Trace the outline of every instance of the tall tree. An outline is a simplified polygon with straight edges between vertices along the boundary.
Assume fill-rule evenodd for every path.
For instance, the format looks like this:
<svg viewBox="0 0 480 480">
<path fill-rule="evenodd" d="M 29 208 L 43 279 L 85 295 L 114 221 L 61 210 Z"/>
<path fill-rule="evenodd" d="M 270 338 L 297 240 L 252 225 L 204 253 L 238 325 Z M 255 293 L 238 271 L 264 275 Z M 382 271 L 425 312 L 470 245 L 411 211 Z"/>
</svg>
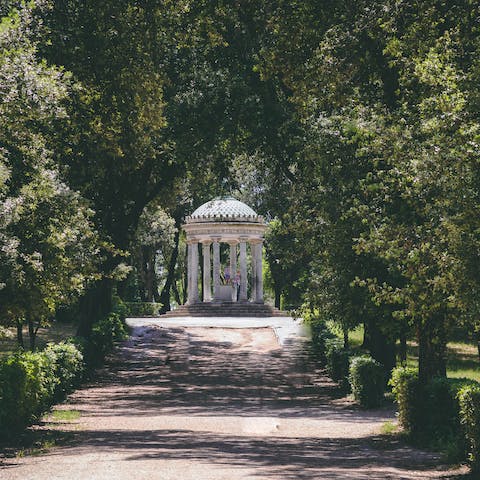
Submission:
<svg viewBox="0 0 480 480">
<path fill-rule="evenodd" d="M 83 198 L 69 187 L 61 177 L 54 161 L 55 145 L 51 140 L 60 124 L 66 120 L 66 112 L 63 103 L 69 90 L 69 78 L 59 69 L 49 65 L 38 56 L 38 27 L 35 2 L 11 9 L 0 22 L 0 81 L 2 93 L 0 97 L 0 253 L 2 264 L 0 271 L 0 314 L 3 321 L 17 324 L 19 343 L 23 343 L 22 336 L 22 323 L 26 317 L 29 326 L 31 347 L 35 347 L 35 330 L 55 314 L 56 307 L 69 303 L 84 290 L 86 284 L 96 273 L 95 263 L 99 252 L 98 239 L 91 220 L 93 213 Z"/>
</svg>

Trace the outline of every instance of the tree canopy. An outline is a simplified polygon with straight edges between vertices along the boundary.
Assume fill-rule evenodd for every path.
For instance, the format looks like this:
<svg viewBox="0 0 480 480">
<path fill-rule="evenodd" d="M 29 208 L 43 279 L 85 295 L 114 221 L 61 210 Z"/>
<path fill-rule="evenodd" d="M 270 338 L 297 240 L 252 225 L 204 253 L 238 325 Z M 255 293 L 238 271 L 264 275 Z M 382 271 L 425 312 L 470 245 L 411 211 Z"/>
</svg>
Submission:
<svg viewBox="0 0 480 480">
<path fill-rule="evenodd" d="M 444 375 L 446 343 L 453 327 L 463 325 L 480 336 L 478 267 L 480 258 L 479 171 L 479 5 L 469 0 L 400 1 L 243 1 L 239 2 L 146 0 L 142 2 L 118 1 L 36 0 L 28 3 L 5 1 L 0 4 L 0 289 L 2 322 L 48 319 L 60 304 L 79 300 L 81 334 L 89 335 L 92 323 L 110 310 L 113 291 L 127 298 L 133 284 L 138 298 L 160 301 L 168 311 L 171 301 L 181 302 L 184 288 L 182 236 L 178 227 L 192 208 L 216 195 L 231 192 L 249 203 L 270 221 L 266 252 L 276 305 L 315 309 L 346 332 L 357 325 L 365 325 L 365 347 L 389 369 L 395 364 L 395 342 L 415 337 L 420 347 L 420 378 Z"/>
</svg>

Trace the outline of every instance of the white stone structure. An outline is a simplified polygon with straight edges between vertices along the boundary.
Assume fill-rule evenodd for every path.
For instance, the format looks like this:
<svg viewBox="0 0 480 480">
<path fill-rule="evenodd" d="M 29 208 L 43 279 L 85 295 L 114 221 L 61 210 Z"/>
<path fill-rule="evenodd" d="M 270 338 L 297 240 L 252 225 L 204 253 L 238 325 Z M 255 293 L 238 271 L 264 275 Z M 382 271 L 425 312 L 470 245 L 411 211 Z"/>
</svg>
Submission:
<svg viewBox="0 0 480 480">
<path fill-rule="evenodd" d="M 247 295 L 249 282 L 247 275 L 247 264 L 248 250 L 250 250 L 251 272 L 251 301 L 257 303 L 263 303 L 263 279 L 262 264 L 263 238 L 266 226 L 262 217 L 258 215 L 246 204 L 231 197 L 219 197 L 204 204 L 195 210 L 191 216 L 187 217 L 183 228 L 186 232 L 188 248 L 188 304 L 194 304 L 200 302 L 198 285 L 199 267 L 199 244 L 202 244 L 203 264 L 203 302 L 220 302 L 224 301 L 235 302 L 249 302 Z M 223 270 L 223 280 L 220 262 L 220 243 L 228 243 L 230 250 L 229 263 Z M 239 251 L 239 265 L 237 271 L 237 247 Z M 213 293 L 212 290 L 212 276 L 213 278 Z M 211 260 L 213 256 L 213 269 Z"/>
</svg>

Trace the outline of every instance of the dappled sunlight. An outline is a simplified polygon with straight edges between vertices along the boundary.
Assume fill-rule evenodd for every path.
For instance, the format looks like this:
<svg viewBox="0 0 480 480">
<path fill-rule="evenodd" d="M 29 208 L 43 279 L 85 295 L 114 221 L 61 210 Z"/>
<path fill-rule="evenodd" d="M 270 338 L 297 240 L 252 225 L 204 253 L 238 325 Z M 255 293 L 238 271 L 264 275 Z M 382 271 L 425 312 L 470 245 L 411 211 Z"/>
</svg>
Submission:
<svg viewBox="0 0 480 480">
<path fill-rule="evenodd" d="M 116 465 L 116 478 L 133 478 L 140 469 L 148 479 L 162 471 L 162 479 L 212 480 L 253 478 L 257 479 L 384 479 L 407 480 L 421 478 L 441 478 L 448 473 L 438 469 L 439 456 L 407 447 L 392 437 L 379 435 L 383 424 L 395 418 L 391 405 L 377 410 L 362 410 L 343 397 L 336 384 L 329 380 L 310 354 L 310 345 L 302 338 L 289 338 L 281 348 L 271 328 L 165 328 L 149 326 L 135 328 L 132 337 L 125 341 L 92 383 L 72 395 L 66 407 L 79 413 L 79 418 L 69 423 L 45 424 L 33 434 L 39 437 L 57 434 L 63 447 L 51 449 L 43 459 L 32 457 L 10 461 L 8 471 L 13 479 L 20 478 L 40 461 L 46 462 L 57 478 L 70 478 L 79 462 L 92 472 L 104 472 L 97 478 L 107 478 L 109 465 Z"/>
</svg>

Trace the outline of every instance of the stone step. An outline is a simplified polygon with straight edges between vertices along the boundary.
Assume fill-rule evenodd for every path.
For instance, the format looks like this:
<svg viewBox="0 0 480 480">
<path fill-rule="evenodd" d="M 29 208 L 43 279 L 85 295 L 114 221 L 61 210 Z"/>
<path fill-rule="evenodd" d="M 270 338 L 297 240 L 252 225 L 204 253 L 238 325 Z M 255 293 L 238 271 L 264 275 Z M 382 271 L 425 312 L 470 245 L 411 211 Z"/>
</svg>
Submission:
<svg viewBox="0 0 480 480">
<path fill-rule="evenodd" d="M 281 311 L 276 308 L 266 304 L 247 303 L 227 302 L 219 303 L 198 303 L 190 305 L 183 305 L 174 310 L 163 315 L 163 317 L 190 316 L 204 317 L 213 316 L 240 317 L 240 316 L 251 317 L 282 317 L 289 316 L 288 313 Z"/>
</svg>

